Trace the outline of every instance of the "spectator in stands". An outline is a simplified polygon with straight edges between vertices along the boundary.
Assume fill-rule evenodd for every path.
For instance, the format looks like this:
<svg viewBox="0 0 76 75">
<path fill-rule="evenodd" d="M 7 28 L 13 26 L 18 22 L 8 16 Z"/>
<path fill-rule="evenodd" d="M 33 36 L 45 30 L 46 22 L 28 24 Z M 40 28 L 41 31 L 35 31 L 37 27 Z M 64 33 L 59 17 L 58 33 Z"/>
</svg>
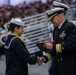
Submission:
<svg viewBox="0 0 76 75">
<path fill-rule="evenodd" d="M 2 54 L 3 56 L 5 54 L 4 49 L 4 45 L 5 39 L 4 34 L 5 36 L 6 32 L 3 26 L 4 22 L 4 18 L 0 18 L 0 59 Z"/>
<path fill-rule="evenodd" d="M 6 75 L 28 75 L 28 68 L 27 63 L 32 64 L 30 65 L 35 64 L 39 61 L 38 58 L 32 57 L 30 55 L 26 48 L 26 47 L 22 40 L 20 36 L 22 35 L 24 25 L 22 21 L 20 20 L 22 19 L 16 18 L 14 19 L 12 19 L 10 23 L 10 29 L 12 33 L 9 35 L 8 36 L 7 40 L 4 47 L 5 48 L 6 60 Z"/>
<path fill-rule="evenodd" d="M 0 11 L 0 18 L 4 18 L 5 20 L 4 24 L 5 23 L 8 22 L 12 19 L 10 18 L 17 18 L 15 17 L 24 18 L 29 16 L 33 16 L 33 15 L 45 12 L 47 10 L 49 10 L 51 5 L 50 2 L 48 3 L 49 2 L 43 3 L 40 1 L 34 1 L 36 2 L 32 2 L 27 4 L 24 2 L 23 4 L 19 4 L 15 6 L 9 5 L 0 7 L 1 8 Z"/>
</svg>

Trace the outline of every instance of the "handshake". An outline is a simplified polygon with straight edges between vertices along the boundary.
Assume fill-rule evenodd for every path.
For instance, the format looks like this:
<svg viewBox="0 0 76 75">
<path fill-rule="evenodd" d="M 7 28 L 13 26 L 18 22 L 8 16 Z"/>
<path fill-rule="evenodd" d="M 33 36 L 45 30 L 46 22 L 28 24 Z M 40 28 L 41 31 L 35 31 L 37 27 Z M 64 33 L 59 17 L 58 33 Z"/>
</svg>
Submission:
<svg viewBox="0 0 76 75">
<path fill-rule="evenodd" d="M 43 46 L 44 47 L 49 50 L 52 50 L 53 46 L 53 44 L 49 43 L 44 43 Z M 45 62 L 46 59 L 43 57 L 38 57 L 38 59 L 37 64 L 40 65 L 44 62 Z"/>
<path fill-rule="evenodd" d="M 37 64 L 40 65 L 44 62 L 45 58 L 43 57 L 38 57 L 38 59 Z"/>
</svg>

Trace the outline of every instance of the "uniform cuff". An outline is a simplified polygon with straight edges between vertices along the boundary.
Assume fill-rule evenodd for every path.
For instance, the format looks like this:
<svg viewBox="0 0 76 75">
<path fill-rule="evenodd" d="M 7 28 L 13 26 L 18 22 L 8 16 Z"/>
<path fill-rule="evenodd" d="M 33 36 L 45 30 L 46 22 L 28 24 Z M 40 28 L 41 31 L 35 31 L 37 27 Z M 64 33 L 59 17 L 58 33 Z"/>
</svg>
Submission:
<svg viewBox="0 0 76 75">
<path fill-rule="evenodd" d="M 45 61 L 44 62 L 50 61 L 49 60 L 53 57 L 48 53 L 47 53 L 44 55 Z"/>
</svg>

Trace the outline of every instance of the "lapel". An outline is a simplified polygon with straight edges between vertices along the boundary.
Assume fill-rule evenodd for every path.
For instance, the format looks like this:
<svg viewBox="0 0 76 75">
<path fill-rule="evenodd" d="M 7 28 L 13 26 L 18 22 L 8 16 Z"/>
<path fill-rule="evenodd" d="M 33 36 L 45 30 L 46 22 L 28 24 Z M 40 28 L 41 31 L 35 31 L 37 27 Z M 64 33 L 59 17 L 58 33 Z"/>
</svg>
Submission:
<svg viewBox="0 0 76 75">
<path fill-rule="evenodd" d="M 60 38 L 60 34 L 65 30 L 63 30 L 65 26 L 68 21 L 66 19 L 65 21 L 59 30 L 59 28 L 58 27 L 56 27 L 54 35 L 55 34 L 54 38 L 55 36 L 55 44 L 58 43 L 58 39 Z"/>
<path fill-rule="evenodd" d="M 66 19 L 65 21 L 61 27 L 60 29 L 60 33 L 62 31 L 68 21 Z"/>
<path fill-rule="evenodd" d="M 65 36 L 66 36 L 66 32 L 65 31 L 67 27 L 67 25 L 65 25 L 69 22 L 66 20 L 65 21 L 61 27 L 59 32 L 60 34 L 59 33 L 59 38 L 61 38 Z"/>
</svg>

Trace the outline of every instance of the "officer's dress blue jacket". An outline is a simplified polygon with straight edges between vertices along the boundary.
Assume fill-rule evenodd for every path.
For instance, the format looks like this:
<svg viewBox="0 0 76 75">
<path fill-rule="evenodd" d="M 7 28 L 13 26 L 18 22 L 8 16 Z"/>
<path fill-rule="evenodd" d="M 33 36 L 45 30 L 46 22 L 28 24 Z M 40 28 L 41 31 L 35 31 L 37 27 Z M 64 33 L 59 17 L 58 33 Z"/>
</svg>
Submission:
<svg viewBox="0 0 76 75">
<path fill-rule="evenodd" d="M 76 64 L 76 51 L 75 53 L 76 49 L 75 47 L 74 52 L 71 47 L 71 45 L 70 47 L 71 43 L 70 44 L 70 46 L 69 44 L 67 50 L 66 47 L 62 46 L 64 47 L 61 47 L 61 45 L 64 45 L 63 44 L 68 42 L 68 39 L 70 35 L 73 36 L 71 34 L 76 27 L 74 26 L 75 25 L 71 23 L 66 20 L 58 31 L 57 26 L 54 32 L 54 41 L 53 50 L 50 50 L 48 53 L 52 56 L 53 60 L 53 65 L 55 68 L 55 74 L 58 75 L 71 75 L 76 74 L 75 70 L 76 72 L 76 68 L 75 68 L 76 66 L 75 62 Z M 60 45 L 61 49 L 62 49 L 62 52 L 61 53 L 57 53 L 56 49 L 57 51 L 56 47 L 57 49 L 57 45 L 55 44 L 62 44 Z M 48 59 L 46 55 L 44 56 L 46 60 L 47 63 Z M 73 42 L 74 40 L 72 36 Z M 71 48 L 71 52 L 70 50 Z"/>
</svg>

